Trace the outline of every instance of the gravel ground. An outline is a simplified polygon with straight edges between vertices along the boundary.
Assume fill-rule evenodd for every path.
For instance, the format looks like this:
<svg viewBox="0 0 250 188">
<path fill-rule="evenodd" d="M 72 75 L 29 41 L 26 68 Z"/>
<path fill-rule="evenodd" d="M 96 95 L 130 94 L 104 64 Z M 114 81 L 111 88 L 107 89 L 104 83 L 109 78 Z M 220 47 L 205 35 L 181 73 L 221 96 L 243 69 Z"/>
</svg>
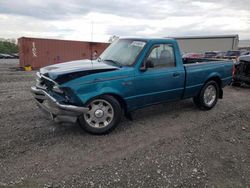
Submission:
<svg viewBox="0 0 250 188">
<path fill-rule="evenodd" d="M 134 112 L 134 120 L 130 121 L 124 118 L 121 123 L 111 134 L 103 136 L 95 136 L 85 133 L 76 125 L 64 124 L 59 125 L 46 119 L 36 106 L 29 89 L 35 82 L 35 71 L 29 72 L 17 71 L 17 62 L 8 62 L 0 61 L 0 170 L 0 187 L 110 187 L 250 187 L 250 88 L 240 88 L 228 87 L 224 89 L 224 99 L 219 101 L 215 108 L 210 111 L 201 111 L 194 106 L 191 100 L 153 106 Z"/>
</svg>

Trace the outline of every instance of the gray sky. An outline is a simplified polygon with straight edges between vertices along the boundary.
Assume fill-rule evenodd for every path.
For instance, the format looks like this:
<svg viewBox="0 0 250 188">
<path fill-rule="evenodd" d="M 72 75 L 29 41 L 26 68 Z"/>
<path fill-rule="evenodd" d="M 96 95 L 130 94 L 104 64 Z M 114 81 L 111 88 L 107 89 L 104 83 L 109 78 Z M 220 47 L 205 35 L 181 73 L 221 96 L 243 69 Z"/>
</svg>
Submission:
<svg viewBox="0 0 250 188">
<path fill-rule="evenodd" d="M 53 38 L 75 40 L 91 40 L 93 36 L 93 41 L 107 41 L 111 35 L 126 36 L 154 37 L 177 36 L 207 35 L 239 34 L 240 39 L 250 39 L 250 0 L 242 0 L 238 1 L 228 0 L 222 0 L 218 1 L 212 0 L 197 1 L 187 0 L 115 0 L 54 0 L 0 0 L 0 38 L 16 38 L 24 36 L 29 37 Z M 93 22 L 93 34 L 91 36 L 92 26 Z"/>
</svg>

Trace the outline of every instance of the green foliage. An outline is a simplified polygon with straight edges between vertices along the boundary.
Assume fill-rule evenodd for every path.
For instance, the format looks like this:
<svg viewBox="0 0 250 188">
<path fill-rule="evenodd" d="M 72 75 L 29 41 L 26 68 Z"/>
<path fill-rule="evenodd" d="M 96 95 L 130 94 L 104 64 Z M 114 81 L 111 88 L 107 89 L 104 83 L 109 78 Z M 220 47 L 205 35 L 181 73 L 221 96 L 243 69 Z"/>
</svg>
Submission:
<svg viewBox="0 0 250 188">
<path fill-rule="evenodd" d="M 16 43 L 15 44 L 15 40 L 11 39 L 7 39 L 7 40 L 4 39 L 0 39 L 0 53 L 9 54 L 14 53 L 18 53 L 18 47 Z"/>
</svg>

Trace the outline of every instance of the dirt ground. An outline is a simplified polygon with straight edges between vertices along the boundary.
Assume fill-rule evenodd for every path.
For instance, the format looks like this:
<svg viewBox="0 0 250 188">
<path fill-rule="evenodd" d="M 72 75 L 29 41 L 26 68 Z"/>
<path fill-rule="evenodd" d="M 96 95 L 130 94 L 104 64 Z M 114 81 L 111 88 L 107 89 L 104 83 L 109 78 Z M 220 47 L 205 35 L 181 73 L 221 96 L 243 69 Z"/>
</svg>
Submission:
<svg viewBox="0 0 250 188">
<path fill-rule="evenodd" d="M 79 126 L 67 124 L 62 125 L 54 123 L 44 118 L 32 99 L 30 88 L 35 82 L 35 71 L 29 72 L 17 71 L 17 62 L 6 61 L 0 63 L 0 187 L 116 187 L 243 187 L 250 187 L 250 88 L 237 88 L 229 86 L 224 89 L 224 99 L 219 101 L 215 108 L 210 111 L 201 111 L 194 106 L 191 100 L 187 100 L 145 108 L 134 113 L 134 120 L 130 121 L 124 118 L 121 123 L 111 134 L 103 136 L 93 136 L 82 131 Z"/>
</svg>

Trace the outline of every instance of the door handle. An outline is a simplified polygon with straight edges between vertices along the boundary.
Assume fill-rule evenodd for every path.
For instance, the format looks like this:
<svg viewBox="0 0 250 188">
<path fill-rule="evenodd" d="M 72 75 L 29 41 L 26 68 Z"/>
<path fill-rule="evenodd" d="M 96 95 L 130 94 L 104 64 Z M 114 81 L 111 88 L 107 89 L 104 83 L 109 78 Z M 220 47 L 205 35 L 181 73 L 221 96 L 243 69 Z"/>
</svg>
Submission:
<svg viewBox="0 0 250 188">
<path fill-rule="evenodd" d="M 180 75 L 180 73 L 176 72 L 174 74 L 173 72 L 173 77 L 179 77 Z"/>
</svg>

